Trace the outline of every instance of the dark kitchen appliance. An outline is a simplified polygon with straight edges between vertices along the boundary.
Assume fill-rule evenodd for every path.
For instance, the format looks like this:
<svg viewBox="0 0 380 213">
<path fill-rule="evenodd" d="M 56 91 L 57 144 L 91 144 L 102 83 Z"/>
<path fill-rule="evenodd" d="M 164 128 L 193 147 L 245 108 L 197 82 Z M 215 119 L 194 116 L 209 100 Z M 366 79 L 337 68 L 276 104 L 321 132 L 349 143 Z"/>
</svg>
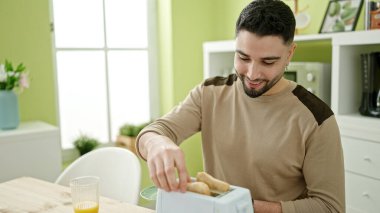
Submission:
<svg viewBox="0 0 380 213">
<path fill-rule="evenodd" d="M 362 96 L 361 105 L 359 111 L 362 115 L 375 117 L 380 118 L 380 52 L 374 52 L 370 53 L 361 54 L 362 76 Z"/>
</svg>

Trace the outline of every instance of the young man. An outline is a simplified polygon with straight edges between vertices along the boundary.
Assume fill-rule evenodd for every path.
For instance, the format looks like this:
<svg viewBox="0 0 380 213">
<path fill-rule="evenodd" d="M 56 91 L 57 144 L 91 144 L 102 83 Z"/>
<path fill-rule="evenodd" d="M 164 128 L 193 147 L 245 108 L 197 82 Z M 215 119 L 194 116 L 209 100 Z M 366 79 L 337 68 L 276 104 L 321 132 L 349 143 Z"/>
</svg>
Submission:
<svg viewBox="0 0 380 213">
<path fill-rule="evenodd" d="M 343 157 L 338 127 L 332 111 L 327 105 L 300 85 L 283 78 L 283 74 L 292 57 L 296 47 L 293 42 L 295 26 L 294 16 L 289 7 L 279 0 L 257 0 L 249 4 L 241 13 L 236 25 L 236 50 L 234 64 L 236 73 L 225 77 L 216 77 L 207 80 L 192 90 L 186 99 L 166 115 L 144 129 L 138 137 L 137 145 L 140 155 L 147 160 L 150 175 L 156 186 L 168 191 L 185 191 L 186 184 L 189 180 L 183 153 L 178 146 L 182 141 L 198 131 L 202 132 L 202 144 L 205 170 L 215 177 L 231 184 L 250 189 L 254 202 L 255 212 L 345 212 L 344 179 Z M 175 180 L 178 172 L 179 181 Z"/>
</svg>

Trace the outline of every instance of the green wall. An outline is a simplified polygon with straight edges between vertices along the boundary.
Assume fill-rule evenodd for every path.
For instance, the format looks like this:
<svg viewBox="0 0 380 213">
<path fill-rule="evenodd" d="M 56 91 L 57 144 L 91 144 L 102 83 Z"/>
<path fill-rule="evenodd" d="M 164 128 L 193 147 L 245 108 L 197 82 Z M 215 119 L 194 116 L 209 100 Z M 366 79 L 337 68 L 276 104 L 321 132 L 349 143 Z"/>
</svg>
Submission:
<svg viewBox="0 0 380 213">
<path fill-rule="evenodd" d="M 0 63 L 4 63 L 5 59 L 12 61 L 15 64 L 24 63 L 30 73 L 31 81 L 30 88 L 19 96 L 20 118 L 22 121 L 33 120 L 41 120 L 53 124 L 57 124 L 57 114 L 54 70 L 53 69 L 52 44 L 50 35 L 49 0 L 0 0 Z"/>
<path fill-rule="evenodd" d="M 163 114 L 169 110 L 174 105 L 173 76 L 173 65 L 172 61 L 173 57 L 172 32 L 172 9 L 171 0 L 162 0 L 157 4 L 158 16 L 158 25 L 157 29 L 158 39 L 158 69 L 160 73 L 160 95 L 161 99 L 160 101 L 161 107 L 160 106 L 161 113 L 159 114 Z"/>
</svg>

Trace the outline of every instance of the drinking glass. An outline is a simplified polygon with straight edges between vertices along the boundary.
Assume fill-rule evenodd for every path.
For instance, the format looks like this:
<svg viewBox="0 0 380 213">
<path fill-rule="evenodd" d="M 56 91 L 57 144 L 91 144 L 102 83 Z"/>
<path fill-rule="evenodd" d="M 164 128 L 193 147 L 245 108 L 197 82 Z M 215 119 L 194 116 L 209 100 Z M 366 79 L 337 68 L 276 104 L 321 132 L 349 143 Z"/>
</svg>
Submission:
<svg viewBox="0 0 380 213">
<path fill-rule="evenodd" d="M 93 176 L 84 176 L 75 178 L 70 181 L 71 194 L 73 203 L 74 211 L 76 213 L 98 213 L 99 205 L 99 177 Z"/>
</svg>

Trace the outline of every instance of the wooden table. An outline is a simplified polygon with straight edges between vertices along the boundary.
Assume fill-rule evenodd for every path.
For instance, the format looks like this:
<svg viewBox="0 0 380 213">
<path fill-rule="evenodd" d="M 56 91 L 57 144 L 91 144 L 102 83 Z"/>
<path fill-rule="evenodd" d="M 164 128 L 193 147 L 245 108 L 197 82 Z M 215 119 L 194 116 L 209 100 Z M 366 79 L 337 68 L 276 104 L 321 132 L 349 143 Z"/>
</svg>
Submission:
<svg viewBox="0 0 380 213">
<path fill-rule="evenodd" d="M 70 188 L 30 177 L 21 177 L 23 178 L 14 179 L 8 182 L 0 183 L 0 213 L 74 213 L 71 199 Z M 100 213 L 121 213 L 125 212 L 142 213 L 154 213 L 155 211 L 134 205 L 113 200 L 105 197 L 100 197 Z"/>
</svg>

